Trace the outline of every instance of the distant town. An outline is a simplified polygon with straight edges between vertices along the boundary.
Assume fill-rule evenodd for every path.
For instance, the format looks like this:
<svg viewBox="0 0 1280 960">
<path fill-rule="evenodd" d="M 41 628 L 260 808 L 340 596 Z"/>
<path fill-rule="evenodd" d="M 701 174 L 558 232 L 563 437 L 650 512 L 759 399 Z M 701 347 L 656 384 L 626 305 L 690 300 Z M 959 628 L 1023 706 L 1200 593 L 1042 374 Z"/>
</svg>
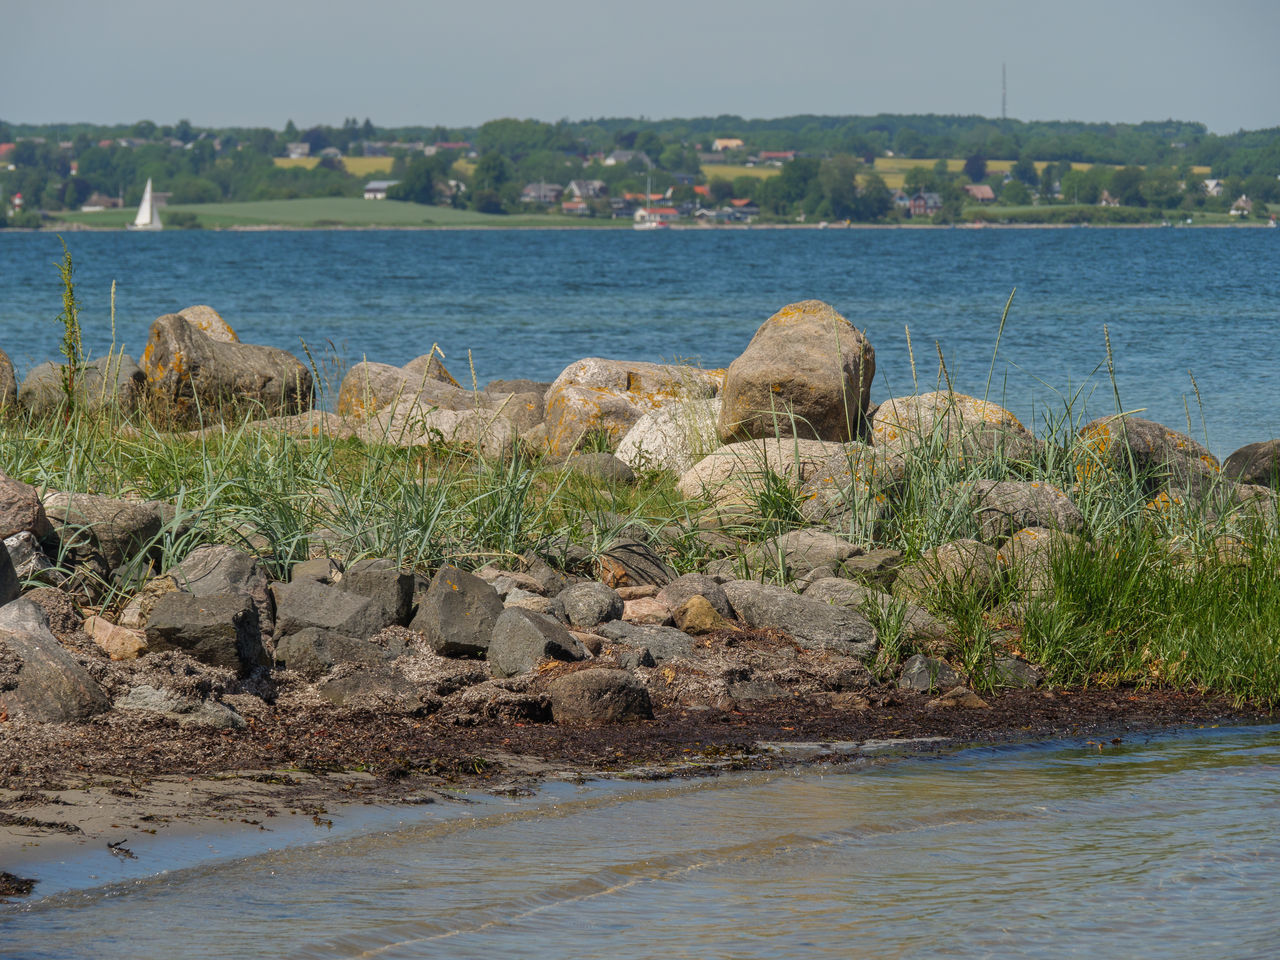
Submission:
<svg viewBox="0 0 1280 960">
<path fill-rule="evenodd" d="M 124 226 L 151 182 L 149 199 L 167 228 L 223 225 L 217 210 L 232 211 L 250 223 L 257 212 L 268 221 L 279 208 L 253 205 L 324 197 L 390 203 L 381 213 L 354 205 L 325 207 L 360 222 L 381 223 L 398 203 L 438 211 L 421 222 L 468 222 L 498 218 L 570 223 L 622 221 L 643 228 L 689 225 L 872 223 L 1272 222 L 1280 203 L 1280 129 L 1215 136 L 1199 124 L 1168 122 L 1136 125 L 1033 123 L 972 117 L 796 117 L 765 121 L 726 117 L 652 122 L 621 119 L 550 124 L 532 120 L 495 120 L 475 128 L 378 128 L 368 120 L 299 130 L 291 121 L 282 129 L 200 129 L 185 121 L 165 127 L 146 120 L 123 127 L 0 124 L 0 227 Z"/>
</svg>

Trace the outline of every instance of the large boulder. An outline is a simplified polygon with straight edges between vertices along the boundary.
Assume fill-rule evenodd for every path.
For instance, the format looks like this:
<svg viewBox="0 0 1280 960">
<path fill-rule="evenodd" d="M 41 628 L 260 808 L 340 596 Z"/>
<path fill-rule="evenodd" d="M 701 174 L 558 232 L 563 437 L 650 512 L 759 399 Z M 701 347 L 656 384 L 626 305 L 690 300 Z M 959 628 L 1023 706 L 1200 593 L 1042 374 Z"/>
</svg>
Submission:
<svg viewBox="0 0 1280 960">
<path fill-rule="evenodd" d="M 714 398 L 673 403 L 643 414 L 627 432 L 617 447 L 616 456 L 636 470 L 666 470 L 682 475 L 697 462 L 720 445 L 717 428 L 722 402 L 719 397 Z"/>
<path fill-rule="evenodd" d="M 762 324 L 744 351 L 728 368 L 717 430 L 723 442 L 790 436 L 844 442 L 864 436 L 864 424 L 875 367 L 874 350 L 865 336 L 829 305 L 821 301 L 809 300 L 787 305 Z"/>
<path fill-rule="evenodd" d="M 410 628 L 423 634 L 429 646 L 436 654 L 447 657 L 484 657 L 488 650 L 497 621 L 504 611 L 503 603 L 492 586 L 474 575 L 450 566 L 444 566 L 436 572 L 412 622 Z"/>
<path fill-rule="evenodd" d="M 104 558 L 108 572 L 136 560 L 160 559 L 158 537 L 164 525 L 164 511 L 158 502 L 115 499 L 94 494 L 55 492 L 47 495 L 43 504 L 48 520 L 61 540 L 77 554 L 98 553 Z"/>
<path fill-rule="evenodd" d="M 38 492 L 34 486 L 0 473 L 0 538 L 7 538 L 21 532 L 29 532 L 42 541 L 54 533 Z"/>
<path fill-rule="evenodd" d="M 1274 488 L 1280 488 L 1280 439 L 1272 439 L 1267 441 L 1248 444 L 1232 453 L 1222 465 L 1222 475 L 1243 484 L 1259 485 Z"/>
<path fill-rule="evenodd" d="M 102 688 L 52 634 L 46 614 L 31 601 L 17 600 L 0 607 L 0 714 L 40 721 L 60 722 L 81 720 L 109 709 L 110 702 Z"/>
<path fill-rule="evenodd" d="M 229 545 L 202 545 L 191 551 L 183 561 L 165 572 L 178 589 L 199 597 L 238 595 L 248 596 L 253 602 L 257 612 L 259 624 L 264 636 L 270 636 L 274 629 L 275 616 L 270 593 L 271 578 L 256 558 Z"/>
<path fill-rule="evenodd" d="M 313 379 L 310 370 L 290 353 L 274 347 L 217 340 L 179 314 L 168 314 L 154 321 L 141 363 L 157 411 L 179 423 L 197 424 L 200 420 L 217 420 L 230 413 L 241 415 L 251 412 L 259 417 L 295 414 L 310 407 L 313 400 Z"/>
<path fill-rule="evenodd" d="M 936 392 L 889 399 L 878 406 L 872 419 L 872 444 L 904 453 L 923 447 L 923 452 L 943 456 L 960 456 L 976 460 L 997 458 L 1024 461 L 1034 458 L 1040 447 L 1039 441 L 1013 414 L 994 403 L 954 392 Z"/>
<path fill-rule="evenodd" d="M 247 595 L 230 595 L 199 597 L 180 591 L 173 591 L 163 595 L 152 610 L 145 629 L 148 650 L 177 649 L 202 662 L 213 666 L 244 672 L 269 663 L 258 622 L 257 610 Z"/>
<path fill-rule="evenodd" d="M 362 419 L 369 417 L 397 399 L 413 396 L 428 388 L 428 382 L 459 389 L 459 385 L 433 352 L 411 361 L 402 367 L 368 361 L 357 362 L 349 369 L 339 388 L 337 410 L 339 415 Z"/>
<path fill-rule="evenodd" d="M 594 668 L 574 672 L 554 679 L 547 685 L 554 721 L 575 723 L 582 722 L 611 723 L 652 718 L 652 704 L 646 688 L 633 676 L 625 670 Z"/>
<path fill-rule="evenodd" d="M 411 618 L 414 578 L 412 573 L 402 570 L 397 562 L 388 558 L 368 558 L 356 561 L 349 566 L 335 584 L 339 589 L 373 599 L 382 607 L 384 620 L 389 624 L 407 626 Z"/>
<path fill-rule="evenodd" d="M 1003 578 L 1005 569 L 995 549 L 988 545 L 972 539 L 959 539 L 925 551 L 918 560 L 900 568 L 891 589 L 896 597 L 920 603 L 936 592 L 974 592 L 984 599 L 992 596 Z"/>
<path fill-rule="evenodd" d="M 234 330 L 221 316 L 215 309 L 207 305 L 193 305 L 178 311 L 178 315 L 216 341 L 228 343 L 237 343 L 241 340 Z"/>
<path fill-rule="evenodd" d="M 393 660 L 393 652 L 368 640 L 345 636 L 310 626 L 282 639 L 276 646 L 274 656 L 275 666 L 296 671 L 311 680 L 319 679 L 339 664 L 355 664 L 365 666 L 375 666 Z"/>
<path fill-rule="evenodd" d="M 505 609 L 496 622 L 486 657 L 495 676 L 508 677 L 533 671 L 542 660 L 577 661 L 586 658 L 587 652 L 580 642 L 571 635 L 567 629 L 554 618 L 517 607 Z"/>
<path fill-rule="evenodd" d="M 486 457 L 502 457 L 512 449 L 517 436 L 516 427 L 510 419 L 491 406 L 464 407 L 455 394 L 473 395 L 456 389 L 453 400 L 461 404 L 456 408 L 442 407 L 423 394 L 417 394 L 394 401 L 360 424 L 355 434 L 367 443 L 375 443 L 406 447 L 446 445 L 451 446 L 465 446 Z"/>
<path fill-rule="evenodd" d="M 834 442 L 788 438 L 736 442 L 717 448 L 683 474 L 676 488 L 686 498 L 704 498 L 720 506 L 755 502 L 771 481 L 779 478 L 798 490 L 818 467 L 843 450 L 843 445 Z"/>
<path fill-rule="evenodd" d="M 809 474 L 800 487 L 800 513 L 811 522 L 847 529 L 852 526 L 873 524 L 880 518 L 887 506 L 889 491 L 904 478 L 906 457 L 899 452 L 881 449 L 858 443 L 850 443 L 815 467 L 810 468 Z"/>
<path fill-rule="evenodd" d="M 802 593 L 805 598 L 834 605 L 865 611 L 873 607 L 885 618 L 896 620 L 901 638 L 926 649 L 942 648 L 948 632 L 946 626 L 921 607 L 895 598 L 887 592 L 843 578 L 820 578 L 809 584 Z"/>
<path fill-rule="evenodd" d="M 1080 532 L 1084 527 L 1084 516 L 1067 494 L 1052 484 L 1042 481 L 1008 481 L 978 480 L 964 485 L 963 492 L 979 523 L 981 540 L 988 542 L 1003 541 L 1025 527 L 1039 527 L 1071 533 Z"/>
<path fill-rule="evenodd" d="M 593 632 L 611 642 L 636 651 L 648 651 L 651 660 L 660 663 L 670 660 L 689 657 L 693 650 L 692 637 L 673 627 L 653 624 L 635 624 L 617 620 L 599 625 Z"/>
<path fill-rule="evenodd" d="M 725 592 L 737 616 L 753 628 L 779 630 L 791 635 L 803 648 L 824 649 L 865 659 L 873 654 L 877 643 L 876 631 L 867 618 L 859 612 L 802 597 L 783 587 L 751 581 L 731 581 L 723 585 Z"/>
<path fill-rule="evenodd" d="M 1188 493 L 1198 496 L 1207 492 L 1219 481 L 1221 470 L 1218 462 L 1207 449 L 1189 436 L 1152 421 L 1128 416 L 1113 416 L 1093 420 L 1081 428 L 1078 435 L 1080 441 L 1075 450 L 1077 475 L 1082 484 L 1108 482 L 1117 477 L 1136 477 L 1146 495 L 1154 497 L 1163 492 Z"/>
<path fill-rule="evenodd" d="M 85 363 L 73 385 L 73 402 L 82 409 L 94 412 L 113 407 L 124 412 L 134 411 L 146 395 L 146 377 L 132 356 L 121 354 L 113 354 Z M 66 366 L 46 361 L 32 368 L 24 379 L 19 392 L 19 399 L 23 408 L 34 417 L 48 417 L 64 409 L 66 402 L 64 379 Z"/>
<path fill-rule="evenodd" d="M 270 586 L 276 613 L 275 636 L 277 640 L 307 628 L 314 627 L 345 636 L 367 639 L 391 624 L 383 605 L 377 600 L 339 589 L 335 586 L 304 578 L 285 583 L 276 582 Z"/>
<path fill-rule="evenodd" d="M 594 433 L 606 434 L 611 444 L 616 445 L 643 415 L 672 403 L 714 397 L 719 391 L 722 382 L 719 373 L 688 366 L 587 358 L 569 365 L 553 382 L 545 397 L 545 420 L 548 446 L 553 454 L 564 456 L 576 449 L 585 436 Z"/>
</svg>

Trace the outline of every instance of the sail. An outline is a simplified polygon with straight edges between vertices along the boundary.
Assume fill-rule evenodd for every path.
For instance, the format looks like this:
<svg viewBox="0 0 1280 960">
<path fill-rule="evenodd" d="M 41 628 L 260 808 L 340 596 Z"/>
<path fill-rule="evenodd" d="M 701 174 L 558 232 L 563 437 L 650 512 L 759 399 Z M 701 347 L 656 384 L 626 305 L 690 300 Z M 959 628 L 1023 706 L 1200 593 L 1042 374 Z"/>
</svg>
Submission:
<svg viewBox="0 0 1280 960">
<path fill-rule="evenodd" d="M 163 228 L 154 200 L 153 193 L 152 180 L 149 178 L 145 186 L 144 193 L 132 226 L 133 229 L 143 229 L 158 230 Z"/>
</svg>

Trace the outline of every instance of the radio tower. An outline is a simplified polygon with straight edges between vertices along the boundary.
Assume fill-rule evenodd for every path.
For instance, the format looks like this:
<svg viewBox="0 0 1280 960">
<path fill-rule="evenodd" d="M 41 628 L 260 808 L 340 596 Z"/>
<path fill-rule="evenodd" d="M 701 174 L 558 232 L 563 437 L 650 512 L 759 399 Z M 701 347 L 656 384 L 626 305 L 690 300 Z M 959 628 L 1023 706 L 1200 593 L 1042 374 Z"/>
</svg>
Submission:
<svg viewBox="0 0 1280 960">
<path fill-rule="evenodd" d="M 1007 120 L 1007 95 L 1006 72 L 1006 65 L 1002 61 L 1002 120 Z"/>
</svg>

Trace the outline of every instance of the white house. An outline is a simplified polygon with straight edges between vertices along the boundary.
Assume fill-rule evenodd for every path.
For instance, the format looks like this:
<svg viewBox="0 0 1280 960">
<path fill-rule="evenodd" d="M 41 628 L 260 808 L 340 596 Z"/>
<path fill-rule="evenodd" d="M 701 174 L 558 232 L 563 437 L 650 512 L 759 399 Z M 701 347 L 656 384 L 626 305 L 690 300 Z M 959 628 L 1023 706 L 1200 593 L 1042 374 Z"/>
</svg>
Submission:
<svg viewBox="0 0 1280 960">
<path fill-rule="evenodd" d="M 363 195 L 365 200 L 383 200 L 387 199 L 387 192 L 389 188 L 399 183 L 399 180 L 374 180 L 368 182 L 365 186 Z"/>
</svg>

